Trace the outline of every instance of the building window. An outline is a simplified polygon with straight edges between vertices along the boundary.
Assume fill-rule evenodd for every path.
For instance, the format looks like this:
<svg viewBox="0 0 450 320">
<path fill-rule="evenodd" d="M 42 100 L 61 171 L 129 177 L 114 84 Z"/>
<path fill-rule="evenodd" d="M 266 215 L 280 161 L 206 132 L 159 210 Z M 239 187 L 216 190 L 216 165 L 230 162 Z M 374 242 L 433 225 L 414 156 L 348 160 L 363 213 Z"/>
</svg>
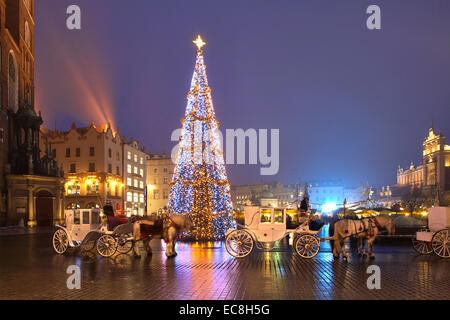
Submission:
<svg viewBox="0 0 450 320">
<path fill-rule="evenodd" d="M 127 178 L 127 184 L 128 186 L 132 186 L 132 179 L 131 178 Z"/>
<path fill-rule="evenodd" d="M 168 192 L 169 191 L 165 190 L 163 192 L 163 199 L 168 199 Z"/>
<path fill-rule="evenodd" d="M 133 196 L 133 202 L 137 203 L 139 200 L 138 195 L 139 197 L 138 193 L 134 193 Z"/>
<path fill-rule="evenodd" d="M 31 40 L 31 34 L 28 22 L 26 20 L 25 25 L 25 30 L 24 28 L 25 32 L 24 31 L 25 35 L 25 42 L 30 49 L 30 51 L 32 47 Z"/>
<path fill-rule="evenodd" d="M 168 184 L 168 178 L 166 177 L 165 176 L 163 181 L 165 181 L 162 183 L 167 184 Z"/>
<path fill-rule="evenodd" d="M 134 179 L 134 187 L 137 188 L 138 188 L 138 180 L 136 179 Z"/>
<path fill-rule="evenodd" d="M 127 192 L 127 200 L 128 202 L 132 202 L 132 193 L 131 192 Z"/>
<path fill-rule="evenodd" d="M 81 152 L 80 149 L 81 148 L 76 148 L 76 157 L 80 157 Z"/>
<path fill-rule="evenodd" d="M 86 207 L 88 209 L 99 209 L 100 207 L 97 203 L 91 202 L 87 204 Z"/>
<path fill-rule="evenodd" d="M 79 195 L 80 193 L 80 181 L 76 180 L 75 181 L 71 181 L 67 182 L 67 195 Z"/>
<path fill-rule="evenodd" d="M 131 153 L 129 150 L 127 153 L 127 159 L 130 160 L 131 160 Z"/>
<path fill-rule="evenodd" d="M 70 156 L 70 148 L 66 148 L 66 157 L 69 158 Z"/>
<path fill-rule="evenodd" d="M 116 154 L 116 160 L 119 161 L 120 161 L 120 154 L 118 151 Z"/>
<path fill-rule="evenodd" d="M 143 189 L 144 189 L 144 186 L 143 181 L 140 181 L 140 188 Z"/>
<path fill-rule="evenodd" d="M 140 157 L 140 164 L 143 165 L 143 157 Z"/>
<path fill-rule="evenodd" d="M 157 173 L 158 171 L 158 169 L 156 168 L 154 168 L 154 173 Z"/>
<path fill-rule="evenodd" d="M 154 200 L 159 200 L 159 191 L 158 190 L 154 190 Z"/>
<path fill-rule="evenodd" d="M 142 178 L 144 174 L 144 170 L 142 169 L 140 169 L 140 175 Z"/>
<path fill-rule="evenodd" d="M 138 172 L 138 167 L 134 167 L 134 174 L 136 174 L 137 176 Z"/>
<path fill-rule="evenodd" d="M 76 173 L 76 164 L 70 164 L 69 173 Z"/>
<path fill-rule="evenodd" d="M 131 166 L 129 163 L 127 166 L 127 173 L 130 174 L 131 174 L 132 170 L 131 171 Z"/>
<path fill-rule="evenodd" d="M 154 178 L 154 184 L 157 185 L 158 183 L 158 179 L 156 178 Z"/>
<path fill-rule="evenodd" d="M 141 194 L 139 196 L 139 201 L 140 203 L 144 203 L 144 196 L 145 195 Z"/>
<path fill-rule="evenodd" d="M 165 167 L 163 171 L 165 172 L 163 173 L 165 173 L 169 172 L 168 171 L 167 167 L 166 169 Z"/>
<path fill-rule="evenodd" d="M 117 165 L 116 170 L 116 174 L 119 175 L 120 175 L 120 169 Z"/>
<path fill-rule="evenodd" d="M 94 147 L 90 147 L 89 155 L 91 156 L 95 156 L 95 148 Z"/>
<path fill-rule="evenodd" d="M 111 173 L 112 175 L 112 164 L 108 164 L 108 173 Z"/>
<path fill-rule="evenodd" d="M 89 179 L 86 183 L 86 189 L 88 194 L 98 193 L 99 191 L 99 184 L 98 180 L 94 179 L 90 180 Z"/>
<path fill-rule="evenodd" d="M 136 153 L 134 156 L 134 162 L 138 162 L 138 157 Z"/>
<path fill-rule="evenodd" d="M 67 209 L 80 209 L 81 207 L 79 204 L 75 203 L 71 203 L 67 205 L 66 208 Z"/>
<path fill-rule="evenodd" d="M 108 154 L 109 158 L 112 158 L 112 151 L 110 147 L 108 150 Z"/>
<path fill-rule="evenodd" d="M 95 163 L 89 163 L 89 172 L 95 172 Z"/>
</svg>

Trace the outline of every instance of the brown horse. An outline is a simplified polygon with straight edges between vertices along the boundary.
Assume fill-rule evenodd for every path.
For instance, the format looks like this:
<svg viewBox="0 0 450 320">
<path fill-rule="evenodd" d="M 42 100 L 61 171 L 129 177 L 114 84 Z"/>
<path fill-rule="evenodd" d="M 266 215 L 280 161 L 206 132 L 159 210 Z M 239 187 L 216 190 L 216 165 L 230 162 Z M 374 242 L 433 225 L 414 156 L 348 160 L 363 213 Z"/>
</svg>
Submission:
<svg viewBox="0 0 450 320">
<path fill-rule="evenodd" d="M 333 251 L 333 255 L 335 258 L 339 258 L 341 250 L 345 261 L 348 257 L 347 253 L 345 250 L 345 243 L 352 237 L 358 239 L 358 254 L 361 255 L 360 247 L 362 250 L 362 255 L 365 255 L 365 242 L 367 239 L 368 254 L 371 259 L 375 258 L 372 248 L 376 236 L 380 231 L 380 229 L 386 229 L 390 235 L 395 234 L 395 222 L 391 217 L 383 216 L 376 216 L 374 217 L 364 218 L 360 220 L 354 220 L 346 219 L 337 221 L 334 226 L 334 234 L 333 238 L 334 242 Z"/>
<path fill-rule="evenodd" d="M 174 214 L 158 220 L 152 220 L 145 218 L 141 218 L 135 219 L 133 226 L 133 236 L 134 240 L 133 248 L 135 257 L 140 258 L 141 256 L 139 253 L 138 242 L 143 239 L 144 247 L 148 255 L 153 254 L 149 243 L 153 239 L 165 239 L 167 243 L 166 250 L 166 257 L 172 257 L 176 256 L 175 245 L 179 234 L 185 231 L 189 231 L 192 226 L 192 221 L 189 215 Z"/>
</svg>

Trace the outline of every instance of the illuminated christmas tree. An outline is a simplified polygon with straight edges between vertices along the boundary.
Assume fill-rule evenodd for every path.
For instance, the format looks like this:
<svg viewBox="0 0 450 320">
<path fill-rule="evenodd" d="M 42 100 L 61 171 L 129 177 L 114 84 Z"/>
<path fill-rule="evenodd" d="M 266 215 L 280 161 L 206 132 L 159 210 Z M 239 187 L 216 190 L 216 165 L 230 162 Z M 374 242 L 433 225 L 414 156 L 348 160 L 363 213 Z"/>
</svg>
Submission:
<svg viewBox="0 0 450 320">
<path fill-rule="evenodd" d="M 195 68 L 188 97 L 185 116 L 182 120 L 182 131 L 177 156 L 176 165 L 171 185 L 169 207 L 173 212 L 183 214 L 190 214 L 194 225 L 187 237 L 194 240 L 216 240 L 223 239 L 227 230 L 234 226 L 232 215 L 232 207 L 229 184 L 226 173 L 221 142 L 218 129 L 219 125 L 216 119 L 212 101 L 211 90 L 208 85 L 202 49 L 205 44 L 199 35 L 194 42 L 198 47 Z"/>
</svg>

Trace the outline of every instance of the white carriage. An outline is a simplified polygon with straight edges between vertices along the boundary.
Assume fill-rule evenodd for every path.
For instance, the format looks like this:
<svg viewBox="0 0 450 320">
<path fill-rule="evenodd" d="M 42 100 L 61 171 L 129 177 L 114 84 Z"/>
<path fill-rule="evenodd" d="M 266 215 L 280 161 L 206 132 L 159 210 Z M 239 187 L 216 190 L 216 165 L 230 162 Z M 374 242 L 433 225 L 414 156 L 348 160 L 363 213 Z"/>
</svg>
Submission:
<svg viewBox="0 0 450 320">
<path fill-rule="evenodd" d="M 323 225 L 311 230 L 310 225 L 316 218 L 313 216 L 299 218 L 300 224 L 296 229 L 287 229 L 287 219 L 286 208 L 277 208 L 267 207 L 249 206 L 244 209 L 245 226 L 242 226 L 238 229 L 229 229 L 226 233 L 226 248 L 229 254 L 237 258 L 242 258 L 248 256 L 253 250 L 255 246 L 259 249 L 264 250 L 270 250 L 274 247 L 275 243 L 284 238 L 289 234 L 293 234 L 294 238 L 293 246 L 298 254 L 303 258 L 310 259 L 316 256 L 319 252 L 321 239 L 317 235 L 323 227 Z"/>
<path fill-rule="evenodd" d="M 53 235 L 52 240 L 53 247 L 56 253 L 63 254 L 70 248 L 78 247 L 85 252 L 95 248 L 100 255 L 104 257 L 109 257 L 117 252 L 125 254 L 131 251 L 133 245 L 132 230 L 133 226 L 132 223 L 121 224 L 112 230 L 108 230 L 107 220 L 102 217 L 102 213 L 100 209 L 76 209 L 72 210 L 65 210 L 65 226 L 56 226 L 57 228 Z"/>
<path fill-rule="evenodd" d="M 412 239 L 413 248 L 419 253 L 425 255 L 433 253 L 442 258 L 450 258 L 450 207 L 434 207 L 429 209 L 428 220 L 428 229 L 421 230 L 414 235 Z"/>
</svg>

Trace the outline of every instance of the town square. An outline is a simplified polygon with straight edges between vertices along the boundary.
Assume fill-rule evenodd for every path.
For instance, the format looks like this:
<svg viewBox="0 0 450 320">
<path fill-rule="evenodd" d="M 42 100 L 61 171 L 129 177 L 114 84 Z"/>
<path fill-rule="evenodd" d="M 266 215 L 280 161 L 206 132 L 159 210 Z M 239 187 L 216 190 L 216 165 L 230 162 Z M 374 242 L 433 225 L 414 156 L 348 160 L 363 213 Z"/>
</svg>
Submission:
<svg viewBox="0 0 450 320">
<path fill-rule="evenodd" d="M 105 1 L 0 0 L 0 300 L 184 300 L 188 301 L 397 300 L 450 300 L 450 72 L 450 4 L 437 0 L 413 0 L 408 7 L 389 1 L 362 2 L 354 0 L 343 3 L 295 1 L 157 1 L 139 2 Z M 269 316 L 271 304 L 256 304 L 248 306 L 224 305 L 221 315 Z M 220 310 L 187 303 L 177 309 L 179 316 L 213 317 Z"/>
</svg>

